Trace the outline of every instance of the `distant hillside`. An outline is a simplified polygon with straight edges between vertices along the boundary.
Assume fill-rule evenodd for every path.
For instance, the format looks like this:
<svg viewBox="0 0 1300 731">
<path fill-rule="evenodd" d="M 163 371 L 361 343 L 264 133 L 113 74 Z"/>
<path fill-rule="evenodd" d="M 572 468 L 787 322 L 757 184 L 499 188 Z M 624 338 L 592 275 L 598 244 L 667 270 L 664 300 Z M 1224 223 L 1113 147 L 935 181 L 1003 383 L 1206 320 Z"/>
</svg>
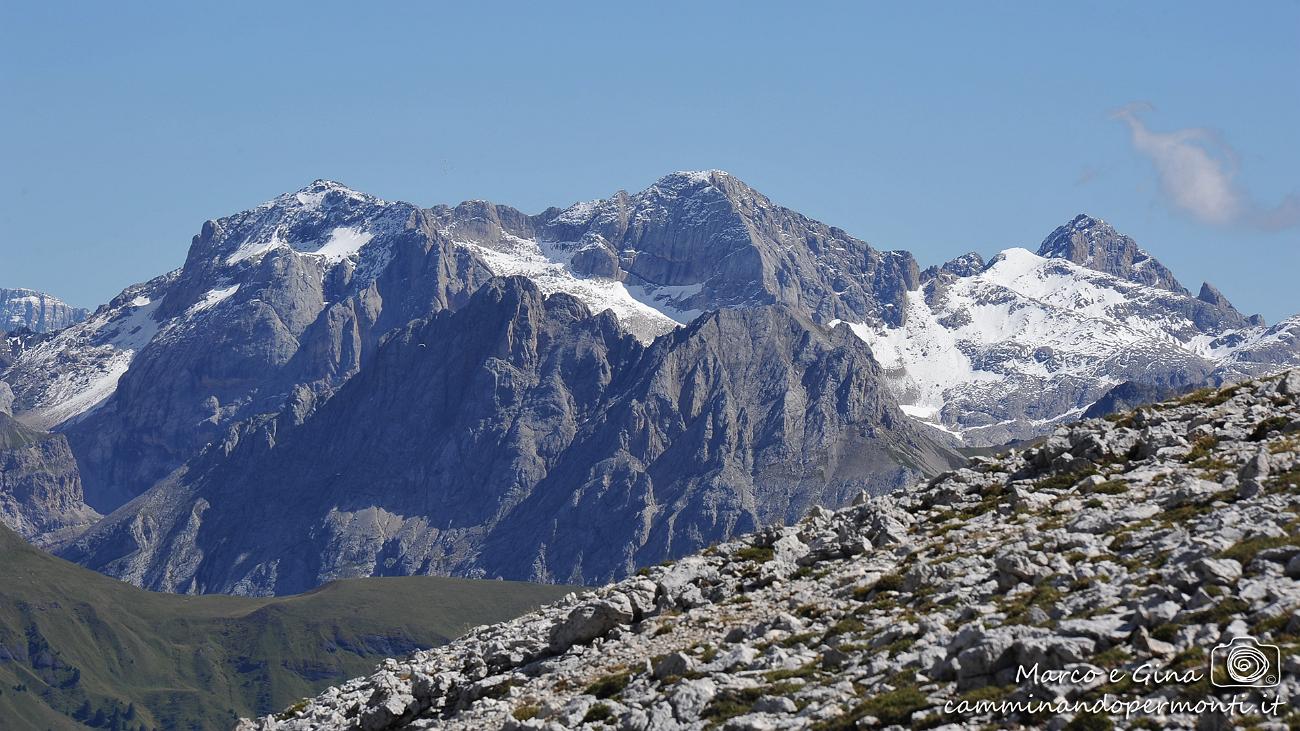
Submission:
<svg viewBox="0 0 1300 731">
<path fill-rule="evenodd" d="M 307 594 L 271 599 L 154 594 L 105 577 L 39 551 L 6 528 L 0 526 L 0 728 L 228 729 L 239 716 L 265 713 L 368 670 L 381 658 L 439 645 L 478 624 L 511 618 L 568 592 L 566 587 L 425 577 L 359 579 L 331 583 Z"/>
</svg>

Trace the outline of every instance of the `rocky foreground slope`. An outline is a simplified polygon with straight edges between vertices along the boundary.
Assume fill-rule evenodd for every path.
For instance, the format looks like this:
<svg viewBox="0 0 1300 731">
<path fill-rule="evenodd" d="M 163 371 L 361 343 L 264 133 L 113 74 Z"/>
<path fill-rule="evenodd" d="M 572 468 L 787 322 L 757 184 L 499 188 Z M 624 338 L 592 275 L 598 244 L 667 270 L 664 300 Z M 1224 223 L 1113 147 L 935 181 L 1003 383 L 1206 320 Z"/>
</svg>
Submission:
<svg viewBox="0 0 1300 731">
<path fill-rule="evenodd" d="M 815 509 L 799 525 L 767 529 L 506 623 L 479 628 L 449 646 L 386 663 L 373 675 L 332 689 L 276 716 L 241 723 L 241 729 L 538 728 L 788 728 L 1041 726 L 1056 728 L 1285 727 L 1300 715 L 1300 371 L 1216 391 L 1205 391 L 1125 416 L 1060 428 L 1037 447 L 987 459 L 892 496 L 867 498 L 836 513 Z M 1229 640 L 1249 636 L 1280 649 L 1263 648 L 1262 690 L 1215 687 L 1207 675 L 1212 655 L 1222 661 Z M 1232 668 L 1243 679 L 1255 670 L 1238 657 Z M 1054 708 L 1005 705 L 1056 700 Z"/>
</svg>

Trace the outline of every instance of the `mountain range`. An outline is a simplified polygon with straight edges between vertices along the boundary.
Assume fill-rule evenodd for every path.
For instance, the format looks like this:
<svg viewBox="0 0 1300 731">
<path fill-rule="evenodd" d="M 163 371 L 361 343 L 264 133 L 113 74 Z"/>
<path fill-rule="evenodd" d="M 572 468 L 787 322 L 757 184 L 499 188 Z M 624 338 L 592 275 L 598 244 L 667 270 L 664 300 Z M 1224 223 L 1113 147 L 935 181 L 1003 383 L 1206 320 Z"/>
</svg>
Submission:
<svg viewBox="0 0 1300 731">
<path fill-rule="evenodd" d="M 106 516 L 84 531 L 44 538 L 65 557 L 148 588 L 190 593 L 272 594 L 302 591 L 337 577 L 429 573 L 587 583 L 605 581 L 765 525 L 795 521 L 813 505 L 840 506 L 860 491 L 883 494 L 961 463 L 960 451 L 1037 437 L 1098 406 L 1281 370 L 1300 361 L 1300 317 L 1272 325 L 1242 314 L 1208 283 L 1194 297 L 1159 261 L 1103 221 L 1082 215 L 1051 232 L 1036 252 L 1012 248 L 986 259 L 975 253 L 923 271 L 909 252 L 879 250 L 843 231 L 781 207 L 726 172 L 672 173 L 643 191 L 531 214 L 483 201 L 429 208 L 378 199 L 327 180 L 201 227 L 181 268 L 125 290 L 82 322 L 21 346 L 0 376 L 12 388 L 14 417 L 33 433 L 54 432 L 73 453 L 86 509 Z"/>
</svg>

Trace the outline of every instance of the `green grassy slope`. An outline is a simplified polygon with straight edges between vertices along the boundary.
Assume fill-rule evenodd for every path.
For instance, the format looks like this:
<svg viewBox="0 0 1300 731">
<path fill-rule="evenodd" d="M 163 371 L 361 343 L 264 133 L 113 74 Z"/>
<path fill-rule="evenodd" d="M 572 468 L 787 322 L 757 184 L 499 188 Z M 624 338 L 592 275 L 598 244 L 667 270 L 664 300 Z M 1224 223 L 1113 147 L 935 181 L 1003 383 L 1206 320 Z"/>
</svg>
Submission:
<svg viewBox="0 0 1300 731">
<path fill-rule="evenodd" d="M 21 729 L 142 728 L 190 729 L 229 728 L 237 718 L 270 712 L 345 679 L 368 673 L 379 659 L 439 644 L 478 624 L 505 620 L 565 594 L 570 588 L 522 583 L 421 577 L 359 579 L 336 582 L 299 596 L 259 599 L 218 596 L 193 597 L 146 592 L 38 551 L 7 529 L 0 526 L 0 727 Z"/>
</svg>

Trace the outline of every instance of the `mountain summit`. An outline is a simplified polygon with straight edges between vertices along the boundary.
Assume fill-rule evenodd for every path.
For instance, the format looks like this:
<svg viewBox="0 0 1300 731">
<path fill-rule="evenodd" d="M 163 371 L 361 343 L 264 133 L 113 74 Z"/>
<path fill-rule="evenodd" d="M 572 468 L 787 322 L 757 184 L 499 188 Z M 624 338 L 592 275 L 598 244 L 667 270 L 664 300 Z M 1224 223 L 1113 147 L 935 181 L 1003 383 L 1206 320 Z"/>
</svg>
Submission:
<svg viewBox="0 0 1300 731">
<path fill-rule="evenodd" d="M 1189 294 L 1169 269 L 1138 245 L 1131 237 L 1121 234 L 1105 221 L 1080 213 L 1069 222 L 1055 229 L 1042 243 L 1037 253 L 1044 258 L 1063 258 L 1085 267 L 1131 281 L 1171 291 L 1180 294 Z"/>
</svg>

